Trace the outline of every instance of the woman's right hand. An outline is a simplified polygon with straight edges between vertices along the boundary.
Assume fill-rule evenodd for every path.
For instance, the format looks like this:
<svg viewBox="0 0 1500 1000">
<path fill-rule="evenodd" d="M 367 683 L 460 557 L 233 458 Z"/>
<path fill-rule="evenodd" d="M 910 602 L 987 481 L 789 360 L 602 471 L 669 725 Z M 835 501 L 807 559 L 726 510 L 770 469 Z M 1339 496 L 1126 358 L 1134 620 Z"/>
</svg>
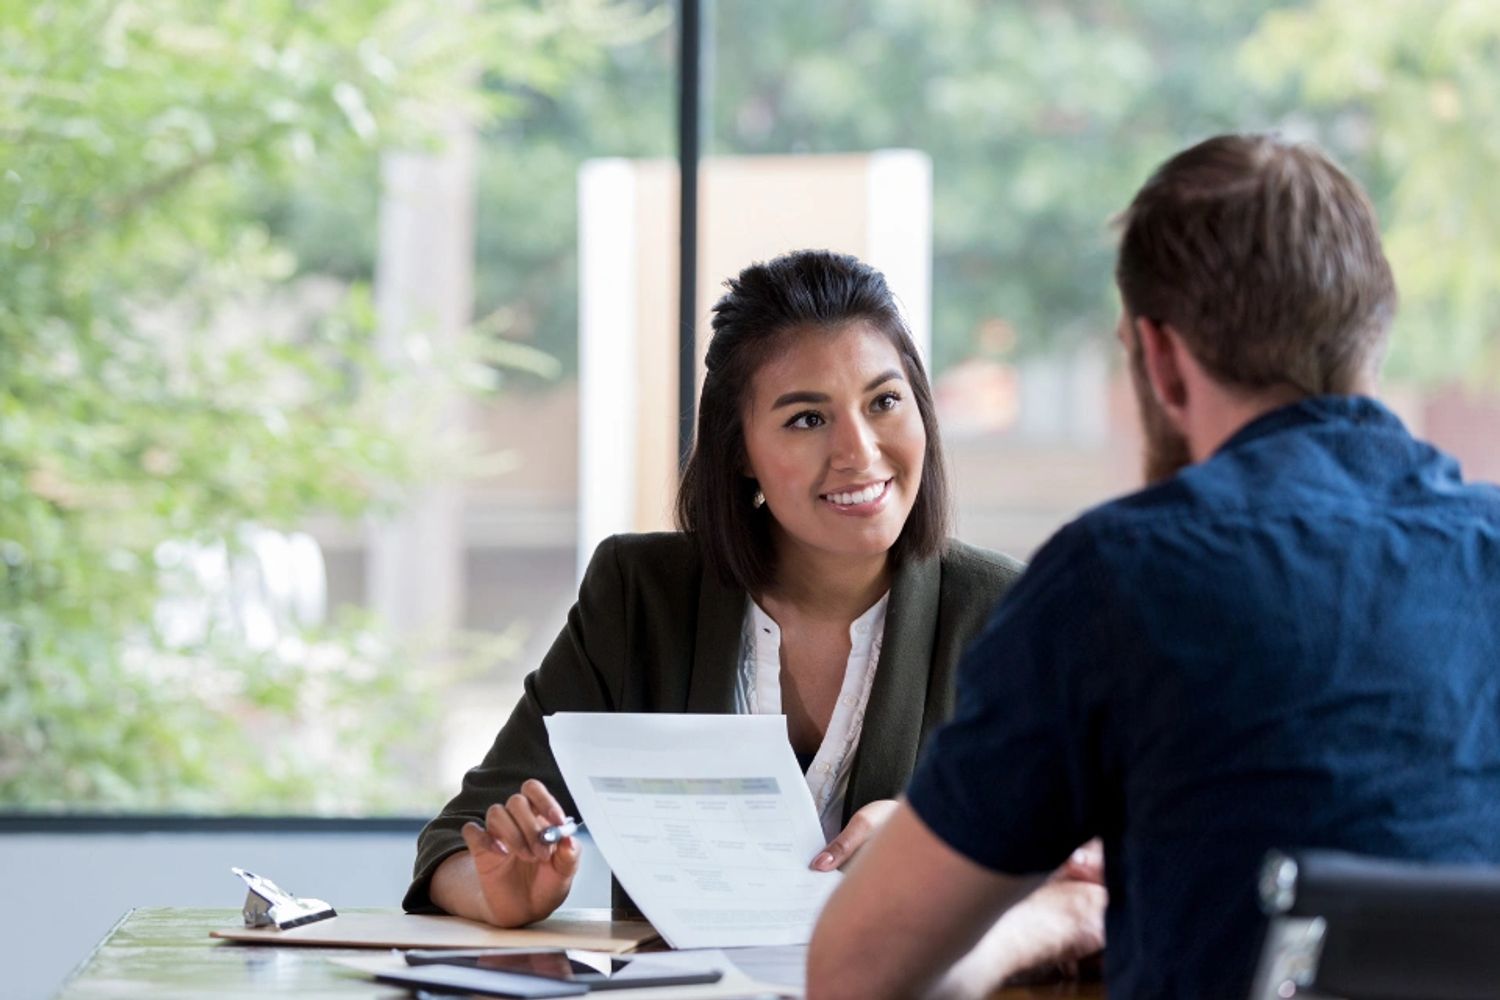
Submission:
<svg viewBox="0 0 1500 1000">
<path fill-rule="evenodd" d="M 461 833 L 473 861 L 483 899 L 488 909 L 488 922 L 501 927 L 514 927 L 537 921 L 551 914 L 565 900 L 579 866 L 581 850 L 575 838 L 569 837 L 556 844 L 543 844 L 538 834 L 548 826 L 560 824 L 566 819 L 564 810 L 542 782 L 531 778 L 503 804 L 492 804 L 486 812 L 484 825 L 469 821 Z"/>
</svg>

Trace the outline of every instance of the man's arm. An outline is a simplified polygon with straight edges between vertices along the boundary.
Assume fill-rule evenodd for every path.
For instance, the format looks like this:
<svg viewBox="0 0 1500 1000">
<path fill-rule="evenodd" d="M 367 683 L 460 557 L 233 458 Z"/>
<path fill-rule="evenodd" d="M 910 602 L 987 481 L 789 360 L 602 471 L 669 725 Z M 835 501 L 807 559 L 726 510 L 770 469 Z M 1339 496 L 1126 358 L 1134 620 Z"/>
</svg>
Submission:
<svg viewBox="0 0 1500 1000">
<path fill-rule="evenodd" d="M 904 800 L 882 830 L 856 857 L 848 874 L 825 908 L 815 930 L 809 953 L 807 996 L 810 1000 L 908 998 L 927 994 L 957 962 L 975 946 L 1005 910 L 1023 898 L 1042 881 L 1041 877 L 1013 877 L 992 872 L 953 850 L 933 834 Z"/>
<path fill-rule="evenodd" d="M 1043 884 L 1042 875 L 1065 861 L 1071 851 L 1099 832 L 1101 805 L 1095 744 L 1103 738 L 1101 698 L 1087 671 L 1112 659 L 1101 628 L 1080 627 L 1081 608 L 1091 623 L 1110 606 L 1109 575 L 1101 565 L 1088 526 L 1071 526 L 1050 540 L 995 611 L 985 631 L 966 652 L 959 670 L 955 717 L 931 735 L 902 803 L 878 835 L 860 851 L 813 933 L 808 972 L 809 999 L 979 994 L 1026 967 L 1097 951 L 1103 939 L 1104 888 L 1063 870 Z"/>
</svg>

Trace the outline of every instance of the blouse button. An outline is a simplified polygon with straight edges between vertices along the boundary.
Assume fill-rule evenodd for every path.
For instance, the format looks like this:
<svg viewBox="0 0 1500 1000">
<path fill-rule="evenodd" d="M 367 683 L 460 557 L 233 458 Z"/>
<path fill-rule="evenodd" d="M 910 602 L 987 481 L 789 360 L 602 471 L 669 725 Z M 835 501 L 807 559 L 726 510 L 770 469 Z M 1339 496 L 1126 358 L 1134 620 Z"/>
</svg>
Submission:
<svg viewBox="0 0 1500 1000">
<path fill-rule="evenodd" d="M 868 632 L 868 624 L 864 622 L 858 622 L 855 626 L 856 633 L 862 635 Z"/>
<path fill-rule="evenodd" d="M 840 698 L 841 704 L 851 707 L 856 704 L 856 699 L 851 695 L 845 695 Z"/>
</svg>

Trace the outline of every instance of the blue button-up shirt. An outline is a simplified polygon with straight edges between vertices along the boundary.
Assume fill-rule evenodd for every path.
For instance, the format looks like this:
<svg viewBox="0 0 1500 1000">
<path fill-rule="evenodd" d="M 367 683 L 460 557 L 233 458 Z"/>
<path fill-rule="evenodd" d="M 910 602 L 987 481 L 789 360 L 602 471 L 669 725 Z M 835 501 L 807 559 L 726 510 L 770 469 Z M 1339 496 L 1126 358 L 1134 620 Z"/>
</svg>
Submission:
<svg viewBox="0 0 1500 1000">
<path fill-rule="evenodd" d="M 999 607 L 961 667 L 956 718 L 933 737 L 908 791 L 913 807 L 939 838 L 984 867 L 1011 874 L 1048 871 L 1091 835 L 1104 837 L 1108 892 L 1106 972 L 1111 996 L 1244 997 L 1263 932 L 1255 890 L 1258 866 L 1268 848 L 1327 847 L 1392 857 L 1500 863 L 1500 488 L 1464 483 L 1454 460 L 1412 437 L 1389 411 L 1366 397 L 1318 397 L 1271 412 L 1238 431 L 1214 456 L 1164 483 L 1088 512 L 1049 541 Z"/>
</svg>

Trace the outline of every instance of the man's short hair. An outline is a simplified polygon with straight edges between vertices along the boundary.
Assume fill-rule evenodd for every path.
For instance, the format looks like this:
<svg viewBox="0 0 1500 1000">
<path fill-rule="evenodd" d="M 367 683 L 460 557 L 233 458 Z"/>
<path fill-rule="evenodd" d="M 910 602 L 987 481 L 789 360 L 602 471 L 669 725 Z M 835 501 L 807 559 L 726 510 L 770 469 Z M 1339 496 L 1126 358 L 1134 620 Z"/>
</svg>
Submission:
<svg viewBox="0 0 1500 1000">
<path fill-rule="evenodd" d="M 1382 248 L 1373 209 L 1361 188 L 1318 149 L 1262 135 L 1226 135 L 1209 139 L 1171 158 L 1141 189 L 1123 216 L 1116 278 L 1128 316 L 1173 326 L 1205 369 L 1219 381 L 1251 391 L 1290 386 L 1308 395 L 1352 393 L 1379 369 L 1396 305 L 1396 286 Z"/>
</svg>

